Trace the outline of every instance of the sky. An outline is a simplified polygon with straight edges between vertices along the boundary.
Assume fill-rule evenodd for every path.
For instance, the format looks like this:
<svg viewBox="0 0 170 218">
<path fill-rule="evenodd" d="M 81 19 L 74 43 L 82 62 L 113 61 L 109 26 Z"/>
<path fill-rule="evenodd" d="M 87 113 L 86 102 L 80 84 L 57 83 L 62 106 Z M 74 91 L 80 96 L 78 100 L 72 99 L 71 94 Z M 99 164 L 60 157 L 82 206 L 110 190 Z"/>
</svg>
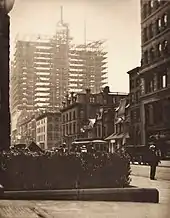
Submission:
<svg viewBox="0 0 170 218">
<path fill-rule="evenodd" d="M 15 0 L 14 9 L 10 12 L 11 22 L 11 55 L 13 54 L 16 37 L 23 38 L 28 36 L 40 34 L 41 35 L 51 35 L 55 34 L 57 22 L 60 20 L 60 9 L 63 5 L 63 17 L 65 22 L 69 24 L 71 36 L 74 38 L 73 43 L 84 43 L 84 25 L 86 22 L 86 37 L 87 41 L 96 40 L 106 40 L 104 48 L 108 53 L 108 83 L 111 91 L 122 92 L 129 92 L 129 83 L 127 71 L 128 71 L 140 65 L 140 45 L 141 41 L 140 36 L 140 0 Z"/>
</svg>

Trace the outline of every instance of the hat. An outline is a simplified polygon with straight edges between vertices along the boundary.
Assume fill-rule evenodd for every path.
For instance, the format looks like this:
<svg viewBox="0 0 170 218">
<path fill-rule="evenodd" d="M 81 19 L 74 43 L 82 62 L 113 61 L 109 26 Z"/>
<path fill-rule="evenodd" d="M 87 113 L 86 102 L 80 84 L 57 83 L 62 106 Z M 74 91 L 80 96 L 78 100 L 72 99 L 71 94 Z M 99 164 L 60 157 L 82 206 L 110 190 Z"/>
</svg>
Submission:
<svg viewBox="0 0 170 218">
<path fill-rule="evenodd" d="M 149 146 L 149 149 L 155 149 L 156 148 L 155 145 L 153 145 L 153 144 Z"/>
</svg>

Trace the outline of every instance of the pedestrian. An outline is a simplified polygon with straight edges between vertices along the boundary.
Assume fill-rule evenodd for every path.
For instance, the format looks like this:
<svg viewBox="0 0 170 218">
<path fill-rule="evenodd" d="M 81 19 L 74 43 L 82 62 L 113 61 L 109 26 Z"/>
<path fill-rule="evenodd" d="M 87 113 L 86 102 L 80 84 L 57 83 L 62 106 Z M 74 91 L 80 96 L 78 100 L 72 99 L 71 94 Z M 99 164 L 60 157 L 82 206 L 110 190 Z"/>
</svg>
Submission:
<svg viewBox="0 0 170 218">
<path fill-rule="evenodd" d="M 149 157 L 150 173 L 150 178 L 151 180 L 155 180 L 156 171 L 156 167 L 157 167 L 160 160 L 159 161 L 159 156 L 157 151 L 156 150 L 156 146 L 153 144 L 149 146 Z"/>
</svg>

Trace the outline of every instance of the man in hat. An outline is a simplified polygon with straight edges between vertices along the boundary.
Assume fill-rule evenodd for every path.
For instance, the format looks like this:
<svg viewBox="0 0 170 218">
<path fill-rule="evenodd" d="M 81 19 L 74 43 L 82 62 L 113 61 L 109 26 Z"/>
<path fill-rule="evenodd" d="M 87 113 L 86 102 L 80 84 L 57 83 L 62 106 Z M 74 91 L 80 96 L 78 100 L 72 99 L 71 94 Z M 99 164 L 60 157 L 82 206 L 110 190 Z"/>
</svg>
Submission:
<svg viewBox="0 0 170 218">
<path fill-rule="evenodd" d="M 156 149 L 156 146 L 153 144 L 152 143 L 149 147 L 149 157 L 150 173 L 150 178 L 151 180 L 155 180 L 156 168 L 157 167 L 160 160 L 159 157 L 158 153 Z"/>
</svg>

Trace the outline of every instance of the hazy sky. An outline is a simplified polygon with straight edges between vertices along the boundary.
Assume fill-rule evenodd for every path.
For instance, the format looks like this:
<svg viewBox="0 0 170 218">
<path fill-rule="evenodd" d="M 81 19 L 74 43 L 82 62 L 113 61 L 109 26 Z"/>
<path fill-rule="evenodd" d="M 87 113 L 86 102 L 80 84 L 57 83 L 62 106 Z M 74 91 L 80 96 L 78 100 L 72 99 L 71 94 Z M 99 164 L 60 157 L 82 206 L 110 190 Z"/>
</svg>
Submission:
<svg viewBox="0 0 170 218">
<path fill-rule="evenodd" d="M 63 6 L 63 14 L 65 22 L 69 23 L 71 34 L 75 43 L 84 43 L 84 22 L 86 19 L 86 28 L 87 40 L 98 40 L 103 39 L 107 40 L 105 44 L 105 50 L 108 51 L 108 83 L 111 88 L 111 91 L 117 91 L 128 92 L 129 87 L 127 71 L 139 65 L 140 63 L 140 0 L 15 0 L 15 4 L 13 9 L 10 14 L 11 18 L 11 50 L 14 45 L 14 41 L 18 33 L 21 39 L 25 35 L 41 34 L 50 35 L 55 34 L 56 25 L 60 18 L 60 6 Z"/>
</svg>

